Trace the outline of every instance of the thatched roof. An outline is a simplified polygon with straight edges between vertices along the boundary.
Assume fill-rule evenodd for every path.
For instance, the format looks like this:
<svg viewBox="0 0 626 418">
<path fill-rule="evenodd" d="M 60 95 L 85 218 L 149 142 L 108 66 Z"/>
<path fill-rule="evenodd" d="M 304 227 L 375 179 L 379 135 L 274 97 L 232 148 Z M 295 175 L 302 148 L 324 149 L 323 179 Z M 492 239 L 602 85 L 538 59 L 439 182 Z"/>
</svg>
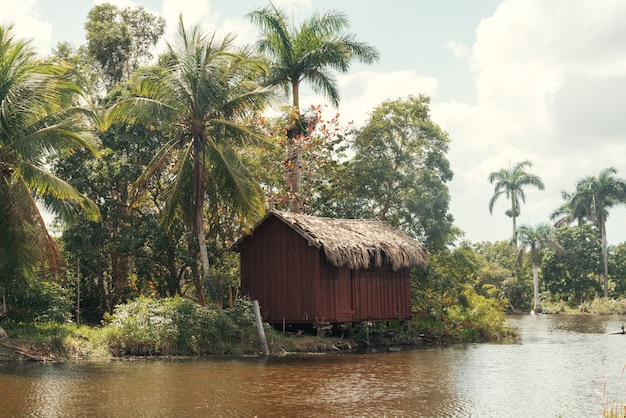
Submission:
<svg viewBox="0 0 626 418">
<path fill-rule="evenodd" d="M 316 247 L 324 252 L 329 262 L 338 267 L 347 267 L 351 269 L 364 269 L 389 265 L 394 271 L 404 267 L 417 266 L 425 267 L 427 263 L 428 253 L 419 241 L 381 221 L 375 220 L 326 218 L 272 210 L 266 216 L 259 225 L 272 216 L 279 218 L 307 240 L 309 244 Z M 247 236 L 239 240 L 234 248 L 241 248 L 245 242 Z"/>
</svg>

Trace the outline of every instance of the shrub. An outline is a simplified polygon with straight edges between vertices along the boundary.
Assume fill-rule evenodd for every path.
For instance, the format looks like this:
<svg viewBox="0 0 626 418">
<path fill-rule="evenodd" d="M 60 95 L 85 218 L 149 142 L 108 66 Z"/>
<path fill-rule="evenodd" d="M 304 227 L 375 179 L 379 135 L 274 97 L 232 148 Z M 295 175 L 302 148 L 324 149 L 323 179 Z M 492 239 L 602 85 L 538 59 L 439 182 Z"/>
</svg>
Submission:
<svg viewBox="0 0 626 418">
<path fill-rule="evenodd" d="M 506 325 L 506 318 L 502 304 L 503 300 L 487 298 L 474 292 L 470 285 L 466 285 L 459 298 L 464 302 L 450 307 L 450 314 L 448 318 L 449 329 L 461 342 L 473 342 L 497 340 L 507 336 L 511 335 L 511 331 Z"/>
<path fill-rule="evenodd" d="M 250 321 L 251 310 L 247 313 L 248 304 L 246 300 L 242 300 L 230 310 L 220 310 L 214 307 L 203 307 L 190 300 L 178 296 L 164 299 L 141 297 L 122 305 L 118 305 L 113 314 L 107 318 L 112 351 L 118 355 L 184 355 L 240 353 L 257 351 L 255 336 L 254 320 Z"/>
<path fill-rule="evenodd" d="M 7 314 L 9 318 L 17 322 L 45 322 L 49 321 L 64 322 L 71 318 L 73 306 L 73 298 L 70 290 L 64 288 L 56 282 L 37 280 L 33 280 L 32 283 L 26 283 L 16 284 L 8 290 L 6 296 L 9 307 Z"/>
</svg>

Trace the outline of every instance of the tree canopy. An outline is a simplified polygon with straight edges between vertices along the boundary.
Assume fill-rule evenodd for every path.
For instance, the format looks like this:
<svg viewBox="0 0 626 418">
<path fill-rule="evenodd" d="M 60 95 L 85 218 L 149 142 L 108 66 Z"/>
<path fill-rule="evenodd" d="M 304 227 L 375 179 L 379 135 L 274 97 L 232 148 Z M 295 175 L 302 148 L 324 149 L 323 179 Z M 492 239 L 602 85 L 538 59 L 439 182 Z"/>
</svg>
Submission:
<svg viewBox="0 0 626 418">
<path fill-rule="evenodd" d="M 261 29 L 261 37 L 257 43 L 257 49 L 265 56 L 269 63 L 269 72 L 264 81 L 266 85 L 281 87 L 287 96 L 292 95 L 292 110 L 289 114 L 290 122 L 288 133 L 288 159 L 286 163 L 288 170 L 287 180 L 290 191 L 290 209 L 299 213 L 302 209 L 301 182 L 302 160 L 300 139 L 308 133 L 301 125 L 300 104 L 300 86 L 302 82 L 307 81 L 314 91 L 327 97 L 335 107 L 339 105 L 340 95 L 334 72 L 347 73 L 354 59 L 369 64 L 378 60 L 380 54 L 373 46 L 356 40 L 356 36 L 346 31 L 349 23 L 346 15 L 338 11 L 316 12 L 298 27 L 288 19 L 284 12 L 272 4 L 267 7 L 255 10 L 248 14 L 248 18 Z"/>
<path fill-rule="evenodd" d="M 453 174 L 446 156 L 449 145 L 449 135 L 431 120 L 429 112 L 429 98 L 425 96 L 408 96 L 407 98 L 385 101 L 374 110 L 363 128 L 359 129 L 350 143 L 351 151 L 355 155 L 343 165 L 334 196 L 328 199 L 328 204 L 336 207 L 339 216 L 375 218 L 385 221 L 424 241 L 429 249 L 441 249 L 453 236 L 453 219 L 448 210 L 450 198 L 446 183 L 452 179 Z"/>
<path fill-rule="evenodd" d="M 170 220 L 177 214 L 187 221 L 194 233 L 201 256 L 203 277 L 209 274 L 209 259 L 206 244 L 204 213 L 205 201 L 227 201 L 243 219 L 252 215 L 260 216 L 264 209 L 261 191 L 234 151 L 236 146 L 265 144 L 263 134 L 245 123 L 247 118 L 262 110 L 272 98 L 271 90 L 260 86 L 255 82 L 264 72 L 263 65 L 252 58 L 248 50 L 236 50 L 231 36 L 220 39 L 214 35 L 206 35 L 197 26 L 186 28 L 181 17 L 175 42 L 169 44 L 165 67 L 145 71 L 141 76 L 135 95 L 119 101 L 108 112 L 109 123 L 118 122 L 152 124 L 159 118 L 172 123 L 173 132 L 170 139 L 156 154 L 136 184 L 140 189 L 145 180 L 168 164 L 172 165 L 172 183 L 168 195 L 166 211 Z M 201 303 L 205 303 L 201 276 L 195 280 L 197 295 Z"/>
</svg>

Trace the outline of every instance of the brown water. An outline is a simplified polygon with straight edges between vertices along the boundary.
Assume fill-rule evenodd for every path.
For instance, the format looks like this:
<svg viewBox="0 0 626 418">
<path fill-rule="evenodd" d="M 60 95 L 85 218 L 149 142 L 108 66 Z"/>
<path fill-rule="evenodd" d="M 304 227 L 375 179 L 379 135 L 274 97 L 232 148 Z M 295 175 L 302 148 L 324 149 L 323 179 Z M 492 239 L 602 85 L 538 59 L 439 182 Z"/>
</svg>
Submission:
<svg viewBox="0 0 626 418">
<path fill-rule="evenodd" d="M 626 335 L 606 335 L 620 328 L 624 317 L 542 316 L 511 317 L 510 322 L 521 330 L 520 344 L 474 344 L 435 349 L 426 349 L 356 354 L 304 355 L 265 359 L 255 358 L 68 363 L 62 364 L 0 363 L 0 416 L 5 417 L 179 417 L 183 416 L 212 417 L 341 417 L 345 416 L 402 417 L 406 416 L 441 417 L 585 417 L 602 416 L 602 405 L 597 392 L 603 397 L 605 377 L 608 400 L 626 401 L 626 393 L 619 377 L 626 362 Z"/>
</svg>

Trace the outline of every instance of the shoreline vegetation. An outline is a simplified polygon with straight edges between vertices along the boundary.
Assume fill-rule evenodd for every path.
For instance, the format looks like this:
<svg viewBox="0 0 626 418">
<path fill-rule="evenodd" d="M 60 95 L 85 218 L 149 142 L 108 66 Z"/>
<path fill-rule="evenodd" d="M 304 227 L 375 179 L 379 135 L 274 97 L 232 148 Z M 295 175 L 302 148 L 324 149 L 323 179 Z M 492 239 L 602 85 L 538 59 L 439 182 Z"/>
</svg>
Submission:
<svg viewBox="0 0 626 418">
<path fill-rule="evenodd" d="M 0 325 L 5 332 L 0 331 L 0 362 L 18 360 L 53 361 L 111 360 L 133 358 L 156 358 L 201 356 L 259 356 L 261 351 L 251 300 L 239 299 L 233 308 L 225 309 L 202 307 L 191 300 L 179 297 L 161 299 L 157 298 L 140 297 L 117 307 L 113 313 L 106 316 L 101 326 L 78 325 L 74 323 L 46 322 L 20 323 L 5 319 Z M 290 327 L 285 331 L 276 329 L 266 323 L 264 327 L 270 356 L 279 356 L 291 354 L 353 352 L 365 349 L 379 350 L 427 347 L 467 342 L 482 342 L 515 338 L 515 332 L 506 326 L 506 317 L 501 310 L 488 308 L 482 312 L 473 311 L 474 319 L 451 308 L 437 317 L 432 315 L 417 315 L 410 321 L 397 321 L 337 324 L 317 335 L 312 327 L 303 325 Z"/>
<path fill-rule="evenodd" d="M 161 299 L 157 298 L 140 297 L 117 307 L 99 326 L 79 325 L 69 322 L 16 322 L 8 319 L 0 323 L 0 361 L 52 361 L 117 360 L 147 358 L 230 356 L 257 356 L 261 351 L 251 300 L 241 299 L 231 309 L 218 309 L 214 307 L 202 307 L 191 300 L 179 297 Z M 270 356 L 280 356 L 292 354 L 353 352 L 370 349 L 374 351 L 407 349 L 474 342 L 515 341 L 519 335 L 506 325 L 506 314 L 496 309 L 488 309 L 470 320 L 460 312 L 450 309 L 439 315 L 417 315 L 410 321 L 392 321 L 368 323 L 349 323 L 337 324 L 317 335 L 310 325 L 293 326 L 284 331 L 265 323 L 264 328 Z M 542 303 L 542 314 L 571 314 L 626 315 L 626 300 L 599 299 L 573 307 L 562 302 Z"/>
<path fill-rule="evenodd" d="M 18 322 L 7 320 L 0 322 L 0 361 L 52 361 L 117 360 L 147 358 L 230 356 L 257 356 L 261 351 L 251 300 L 241 299 L 230 309 L 203 307 L 191 300 L 179 297 L 161 299 L 157 298 L 140 297 L 116 308 L 99 326 L 79 325 L 69 322 Z M 482 312 L 470 322 L 461 312 L 451 309 L 440 315 L 417 315 L 410 321 L 394 321 L 367 323 L 349 323 L 337 324 L 317 335 L 312 327 L 304 325 L 289 327 L 285 332 L 265 323 L 264 328 L 270 356 L 280 356 L 292 354 L 353 352 L 370 349 L 375 351 L 407 349 L 473 342 L 516 341 L 517 332 L 507 326 L 505 313 L 494 309 Z M 626 300 L 599 299 L 573 307 L 562 302 L 542 303 L 542 314 L 571 314 L 626 315 Z"/>
</svg>

